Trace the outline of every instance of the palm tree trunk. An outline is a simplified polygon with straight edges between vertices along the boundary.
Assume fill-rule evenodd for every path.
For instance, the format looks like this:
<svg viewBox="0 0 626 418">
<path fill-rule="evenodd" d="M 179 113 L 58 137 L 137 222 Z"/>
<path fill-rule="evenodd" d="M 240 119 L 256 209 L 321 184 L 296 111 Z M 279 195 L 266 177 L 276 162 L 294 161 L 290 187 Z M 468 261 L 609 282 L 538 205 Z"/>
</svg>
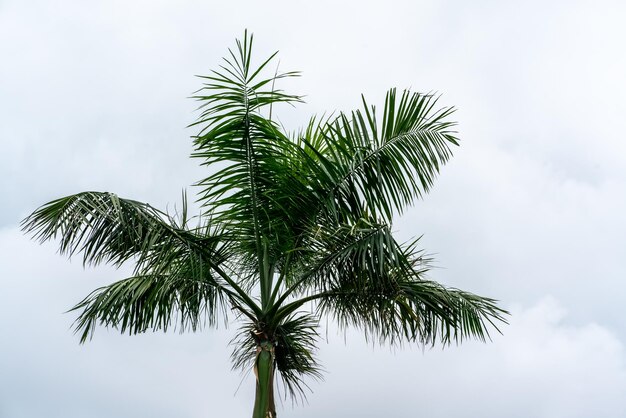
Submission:
<svg viewBox="0 0 626 418">
<path fill-rule="evenodd" d="M 257 346 L 257 353 L 254 370 L 256 378 L 256 394 L 253 414 L 253 418 L 276 418 L 273 383 L 274 377 L 274 347 L 270 342 L 264 341 Z"/>
</svg>

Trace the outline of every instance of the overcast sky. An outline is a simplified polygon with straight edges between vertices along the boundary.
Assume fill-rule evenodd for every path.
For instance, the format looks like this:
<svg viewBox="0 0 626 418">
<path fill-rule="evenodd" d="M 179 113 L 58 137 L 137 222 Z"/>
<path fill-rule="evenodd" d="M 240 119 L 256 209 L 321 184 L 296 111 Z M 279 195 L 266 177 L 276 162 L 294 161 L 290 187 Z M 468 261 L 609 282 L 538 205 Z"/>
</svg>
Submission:
<svg viewBox="0 0 626 418">
<path fill-rule="evenodd" d="M 395 350 L 368 346 L 358 334 L 338 335 L 332 327 L 318 354 L 326 370 L 324 382 L 312 382 L 307 405 L 293 407 L 289 401 L 280 406 L 279 416 L 298 418 L 325 416 L 365 417 L 614 418 L 626 416 L 626 219 L 626 79 L 626 7 L 623 2 L 387 1 L 243 2 L 175 1 L 0 1 L 0 418 L 160 418 L 249 417 L 253 400 L 253 379 L 230 371 L 230 329 L 208 330 L 195 334 L 149 334 L 130 337 L 99 329 L 92 341 L 81 347 L 70 329 L 74 315 L 63 313 L 96 287 L 124 277 L 127 271 L 102 268 L 84 271 L 78 259 L 71 263 L 56 254 L 55 244 L 38 245 L 19 233 L 19 220 L 50 199 L 85 190 L 110 191 L 166 209 L 179 201 L 181 191 L 203 175 L 189 157 L 195 103 L 187 97 L 200 85 L 194 74 L 208 74 L 246 27 L 255 33 L 258 58 L 280 49 L 281 69 L 303 71 L 303 76 L 283 87 L 306 96 L 307 103 L 278 115 L 287 127 L 295 128 L 313 114 L 356 107 L 361 93 L 380 104 L 388 87 L 440 92 L 442 104 L 456 106 L 462 144 L 428 196 L 393 225 L 402 238 L 423 234 L 422 245 L 436 256 L 438 268 L 430 276 L 442 283 L 499 299 L 512 313 L 511 324 L 489 344 L 470 342 L 457 347 Z"/>
</svg>

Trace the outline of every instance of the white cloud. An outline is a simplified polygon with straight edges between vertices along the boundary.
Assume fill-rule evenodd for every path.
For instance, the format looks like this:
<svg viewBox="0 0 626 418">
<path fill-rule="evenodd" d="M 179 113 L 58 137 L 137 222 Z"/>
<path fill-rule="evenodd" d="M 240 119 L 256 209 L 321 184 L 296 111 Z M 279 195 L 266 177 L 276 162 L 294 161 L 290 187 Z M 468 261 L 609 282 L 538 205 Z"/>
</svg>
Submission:
<svg viewBox="0 0 626 418">
<path fill-rule="evenodd" d="M 240 377 L 228 371 L 227 332 L 129 338 L 100 331 L 91 344 L 80 348 L 68 329 L 72 316 L 60 314 L 95 287 L 123 274 L 106 269 L 84 272 L 77 261 L 70 264 L 54 254 L 54 246 L 29 243 L 14 228 L 20 218 L 49 199 L 82 190 L 109 190 L 163 207 L 204 172 L 188 159 L 194 103 L 186 97 L 199 86 L 193 75 L 211 69 L 246 26 L 256 33 L 259 57 L 280 48 L 282 69 L 303 69 L 303 77 L 284 87 L 307 96 L 309 104 L 283 113 L 286 126 L 296 126 L 311 113 L 357 106 L 362 91 L 375 102 L 390 85 L 443 92 L 442 103 L 457 105 L 462 146 L 429 195 L 395 225 L 404 236 L 424 234 L 423 243 L 443 268 L 431 272 L 435 280 L 501 299 L 504 306 L 519 300 L 510 327 L 490 345 L 468 344 L 440 352 L 399 351 L 394 357 L 381 350 L 371 351 L 352 338 L 346 348 L 339 337 L 321 351 L 329 372 L 326 383 L 314 384 L 309 406 L 287 414 L 304 417 L 317 413 L 368 416 L 623 417 L 625 324 L 615 309 L 624 305 L 626 261 L 623 251 L 626 176 L 623 134 L 626 57 L 622 48 L 624 4 L 608 1 L 592 6 L 585 2 L 383 2 L 323 2 L 298 5 L 283 0 L 267 4 L 150 1 L 91 3 L 78 2 L 4 1 L 0 3 L 0 148 L 0 290 L 0 416 L 74 416 L 155 416 L 209 416 L 217 410 L 246 415 L 252 399 L 249 379 L 233 399 Z"/>
<path fill-rule="evenodd" d="M 368 349 L 354 333 L 350 333 L 347 345 L 343 347 L 341 338 L 331 338 L 331 345 L 323 346 L 322 354 L 329 372 L 324 383 L 315 388 L 309 408 L 295 412 L 293 416 L 309 417 L 331 415 L 376 417 L 380 416 L 407 417 L 534 417 L 543 418 L 604 417 L 622 417 L 626 411 L 626 355 L 622 341 L 611 331 L 595 323 L 571 324 L 563 307 L 555 298 L 546 298 L 527 308 L 519 306 L 512 308 L 511 324 L 504 328 L 504 335 L 495 337 L 490 344 L 468 343 L 458 347 L 421 351 L 405 349 L 392 354 L 383 349 Z"/>
</svg>

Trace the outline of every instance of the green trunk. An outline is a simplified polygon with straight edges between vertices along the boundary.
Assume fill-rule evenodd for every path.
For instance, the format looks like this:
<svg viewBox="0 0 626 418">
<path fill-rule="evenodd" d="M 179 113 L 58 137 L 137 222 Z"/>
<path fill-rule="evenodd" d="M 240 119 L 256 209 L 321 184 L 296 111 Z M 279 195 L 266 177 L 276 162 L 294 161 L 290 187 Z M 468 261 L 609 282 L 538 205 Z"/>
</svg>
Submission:
<svg viewBox="0 0 626 418">
<path fill-rule="evenodd" d="M 273 377 L 274 371 L 274 348 L 272 344 L 268 342 L 262 342 L 257 348 L 257 355 L 254 369 L 256 377 L 256 392 L 255 403 L 253 413 L 253 418 L 276 418 L 274 399 Z"/>
</svg>

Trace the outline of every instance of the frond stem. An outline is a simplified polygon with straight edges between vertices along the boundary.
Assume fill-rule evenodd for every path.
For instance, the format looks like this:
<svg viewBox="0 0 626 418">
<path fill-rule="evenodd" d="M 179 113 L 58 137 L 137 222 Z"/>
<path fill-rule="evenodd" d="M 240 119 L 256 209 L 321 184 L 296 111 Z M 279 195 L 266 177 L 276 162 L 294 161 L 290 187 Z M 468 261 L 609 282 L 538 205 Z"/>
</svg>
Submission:
<svg viewBox="0 0 626 418">
<path fill-rule="evenodd" d="M 235 297 L 236 296 L 243 302 L 251 309 L 253 310 L 256 315 L 261 316 L 262 312 L 258 306 L 248 295 L 245 291 L 220 268 L 216 265 L 211 266 L 230 286 L 236 293 Z"/>
</svg>

